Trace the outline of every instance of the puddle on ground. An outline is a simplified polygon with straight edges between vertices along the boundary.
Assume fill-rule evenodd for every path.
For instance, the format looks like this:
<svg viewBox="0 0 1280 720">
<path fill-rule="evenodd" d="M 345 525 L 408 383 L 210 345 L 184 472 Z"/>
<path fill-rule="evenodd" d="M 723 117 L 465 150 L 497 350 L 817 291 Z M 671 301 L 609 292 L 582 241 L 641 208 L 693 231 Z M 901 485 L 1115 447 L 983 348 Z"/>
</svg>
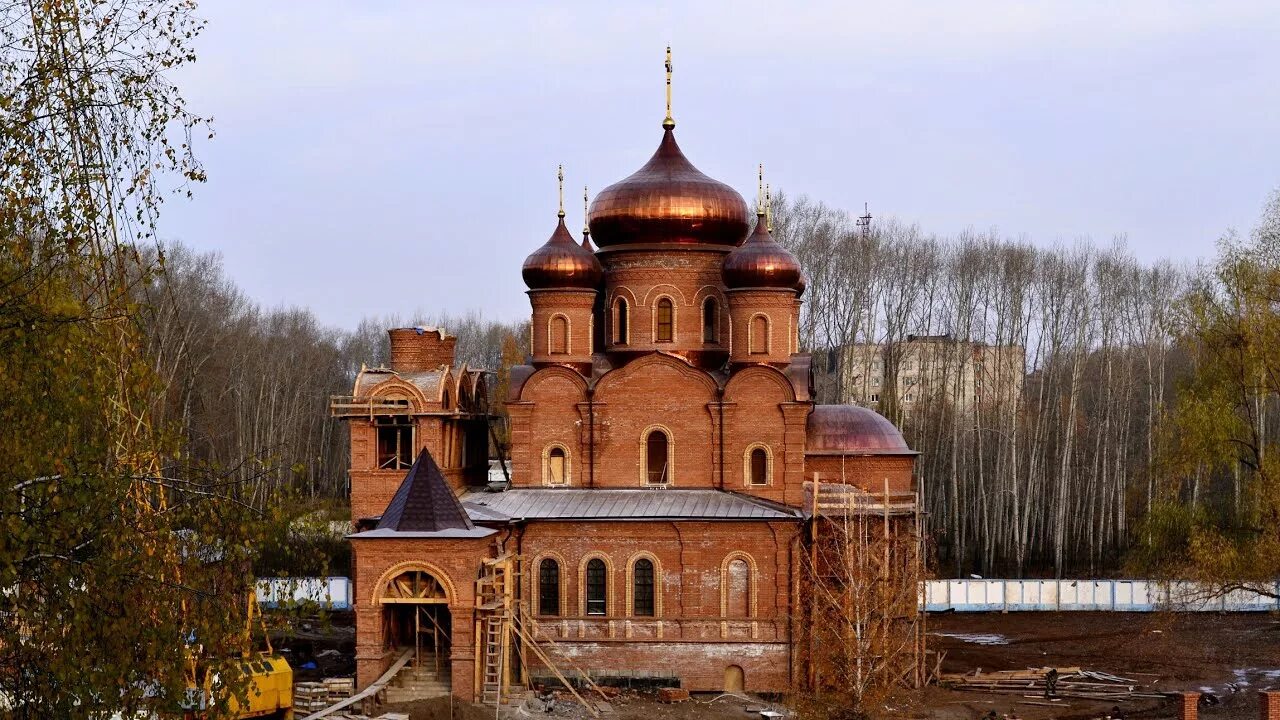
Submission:
<svg viewBox="0 0 1280 720">
<path fill-rule="evenodd" d="M 936 636 L 956 639 L 966 643 L 992 646 L 1009 644 L 1009 640 L 1006 636 L 990 633 L 961 633 L 936 632 L 930 633 Z"/>
</svg>

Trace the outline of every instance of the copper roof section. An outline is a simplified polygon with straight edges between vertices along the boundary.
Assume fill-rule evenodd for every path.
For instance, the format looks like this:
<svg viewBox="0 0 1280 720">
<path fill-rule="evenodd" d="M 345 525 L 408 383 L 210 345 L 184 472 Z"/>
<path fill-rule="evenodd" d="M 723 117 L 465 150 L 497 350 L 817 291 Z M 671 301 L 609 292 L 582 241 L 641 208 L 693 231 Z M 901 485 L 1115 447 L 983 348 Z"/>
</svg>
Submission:
<svg viewBox="0 0 1280 720">
<path fill-rule="evenodd" d="M 742 197 L 729 186 L 705 175 L 690 163 L 678 147 L 672 128 L 666 128 L 660 145 L 650 160 L 634 174 L 606 188 L 597 195 L 590 207 L 589 224 L 591 235 L 600 249 L 631 244 L 704 244 L 735 246 L 742 242 L 748 230 L 748 208 Z"/>
<path fill-rule="evenodd" d="M 557 227 L 548 241 L 527 257 L 523 264 L 522 275 L 527 286 L 531 289 L 572 288 L 593 289 L 599 286 L 603 279 L 603 267 L 592 251 L 577 242 L 568 231 L 562 213 Z"/>
<path fill-rule="evenodd" d="M 808 418 L 805 454 L 852 455 L 918 455 L 916 451 L 911 450 L 899 430 L 887 419 L 870 409 L 852 405 L 816 405 Z"/>
<path fill-rule="evenodd" d="M 724 260 L 722 275 L 726 286 L 730 288 L 778 288 L 793 289 L 800 285 L 802 276 L 800 263 L 789 251 L 773 240 L 763 214 L 758 214 L 755 230 L 743 245 L 732 251 Z"/>
<path fill-rule="evenodd" d="M 375 530 L 390 530 L 400 532 L 434 532 L 464 530 L 473 530 L 475 526 L 447 483 L 442 473 L 427 450 L 423 449 L 379 520 Z"/>
</svg>

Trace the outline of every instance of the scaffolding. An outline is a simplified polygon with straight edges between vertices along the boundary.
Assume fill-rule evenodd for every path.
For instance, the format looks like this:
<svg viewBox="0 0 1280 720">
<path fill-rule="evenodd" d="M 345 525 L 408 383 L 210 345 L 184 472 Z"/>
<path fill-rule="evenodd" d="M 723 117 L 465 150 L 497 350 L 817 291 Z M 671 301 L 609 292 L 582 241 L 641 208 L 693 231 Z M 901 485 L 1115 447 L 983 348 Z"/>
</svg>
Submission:
<svg viewBox="0 0 1280 720">
<path fill-rule="evenodd" d="M 568 678 L 562 673 L 552 655 L 572 668 L 577 678 L 606 700 L 606 694 L 590 679 L 589 675 L 564 655 L 549 636 L 538 637 L 539 631 L 526 603 L 518 598 L 522 557 L 504 552 L 498 557 L 484 560 L 476 585 L 475 626 L 477 696 L 481 703 L 496 706 L 508 701 L 515 692 L 525 690 L 530 653 L 549 670 L 594 719 L 600 717 L 596 707 L 583 698 Z"/>
<path fill-rule="evenodd" d="M 926 643 L 926 617 L 919 604 L 919 587 L 924 574 L 922 523 L 919 499 L 916 492 L 891 491 L 886 478 L 881 493 L 872 493 L 846 482 L 822 481 L 817 473 L 804 484 L 808 520 L 797 583 L 797 644 L 804 676 L 800 683 L 812 696 L 862 706 L 902 689 L 917 689 L 928 683 L 932 674 Z"/>
</svg>

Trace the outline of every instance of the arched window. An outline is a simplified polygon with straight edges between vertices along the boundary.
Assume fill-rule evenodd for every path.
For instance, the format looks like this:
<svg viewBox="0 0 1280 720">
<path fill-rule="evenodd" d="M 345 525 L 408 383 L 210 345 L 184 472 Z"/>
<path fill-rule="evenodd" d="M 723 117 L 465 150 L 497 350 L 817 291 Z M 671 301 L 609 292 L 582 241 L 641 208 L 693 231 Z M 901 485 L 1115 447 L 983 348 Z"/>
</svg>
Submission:
<svg viewBox="0 0 1280 720">
<path fill-rule="evenodd" d="M 726 574 L 726 616 L 734 618 L 745 618 L 750 616 L 750 570 L 746 561 L 740 558 L 736 558 L 729 563 Z"/>
<path fill-rule="evenodd" d="M 658 300 L 656 308 L 655 331 L 655 340 L 658 342 L 673 342 L 674 311 L 672 301 L 665 297 Z"/>
<path fill-rule="evenodd" d="M 633 572 L 632 615 L 639 617 L 653 617 L 655 613 L 655 598 L 654 565 L 652 561 L 646 558 L 640 558 L 634 563 Z"/>
<path fill-rule="evenodd" d="M 619 344 L 628 344 L 628 329 L 629 313 L 627 301 L 623 298 L 618 298 L 616 303 L 615 314 L 616 312 L 614 327 L 615 331 L 614 336 L 614 343 Z"/>
<path fill-rule="evenodd" d="M 586 595 L 586 614 L 604 616 L 607 611 L 607 580 L 605 563 L 600 558 L 594 558 L 587 563 L 585 583 Z"/>
<path fill-rule="evenodd" d="M 646 466 L 646 482 L 651 485 L 661 485 L 669 482 L 669 440 L 664 430 L 654 429 L 648 435 L 645 442 Z"/>
<path fill-rule="evenodd" d="M 565 450 L 561 447 L 556 446 L 550 449 L 547 458 L 547 483 L 553 485 L 559 485 L 567 482 L 567 458 Z"/>
<path fill-rule="evenodd" d="M 551 319 L 549 331 L 549 353 L 554 354 L 568 354 L 568 342 L 569 328 L 567 318 L 562 315 L 557 315 Z"/>
<path fill-rule="evenodd" d="M 751 318 L 749 347 L 752 354 L 763 354 L 768 352 L 769 334 L 769 322 L 766 316 L 762 315 L 757 315 Z"/>
<path fill-rule="evenodd" d="M 560 612 L 560 569 L 559 564 L 555 559 L 548 558 L 541 561 L 538 569 L 539 577 L 538 614 L 546 616 L 558 616 Z"/>
<path fill-rule="evenodd" d="M 768 453 L 764 448 L 756 447 L 751 450 L 749 456 L 749 481 L 751 485 L 767 485 L 769 481 Z"/>
<path fill-rule="evenodd" d="M 707 297 L 703 304 L 703 342 L 707 344 L 719 343 L 718 320 L 718 305 L 714 297 Z"/>
</svg>

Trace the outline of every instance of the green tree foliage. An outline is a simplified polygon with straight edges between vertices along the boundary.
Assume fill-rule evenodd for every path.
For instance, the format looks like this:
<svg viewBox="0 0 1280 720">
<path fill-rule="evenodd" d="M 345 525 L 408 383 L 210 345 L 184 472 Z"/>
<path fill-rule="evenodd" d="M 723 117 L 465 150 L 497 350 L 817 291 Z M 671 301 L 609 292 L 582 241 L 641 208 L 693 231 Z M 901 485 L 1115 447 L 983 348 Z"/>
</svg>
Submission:
<svg viewBox="0 0 1280 720">
<path fill-rule="evenodd" d="M 1134 558 L 1137 566 L 1173 577 L 1202 581 L 1217 594 L 1243 587 L 1275 596 L 1275 579 L 1280 576 L 1280 195 L 1277 191 L 1268 204 L 1259 225 L 1247 242 L 1229 234 L 1221 243 L 1219 258 L 1181 302 L 1179 341 L 1192 359 L 1192 370 L 1179 389 L 1175 411 L 1163 429 L 1160 466 L 1166 478 L 1160 505 L 1153 511 L 1142 529 L 1144 543 Z"/>
<path fill-rule="evenodd" d="M 183 700 L 192 666 L 218 674 L 225 688 L 241 691 L 228 664 L 246 648 L 243 619 L 255 552 L 265 535 L 277 534 L 283 514 L 264 505 L 254 509 L 237 499 L 236 479 L 191 462 L 179 438 L 154 412 L 168 390 L 154 370 L 142 325 L 153 304 L 143 291 L 162 265 L 145 263 L 138 248 L 151 244 L 162 199 L 205 177 L 191 150 L 191 137 L 205 122 L 190 112 L 166 73 L 195 59 L 189 44 L 202 27 L 185 0 L 32 0 L 0 2 L 0 400 L 0 634 L 0 701 L 18 717 L 60 718 L 131 714 L 141 708 L 177 708 Z"/>
</svg>

